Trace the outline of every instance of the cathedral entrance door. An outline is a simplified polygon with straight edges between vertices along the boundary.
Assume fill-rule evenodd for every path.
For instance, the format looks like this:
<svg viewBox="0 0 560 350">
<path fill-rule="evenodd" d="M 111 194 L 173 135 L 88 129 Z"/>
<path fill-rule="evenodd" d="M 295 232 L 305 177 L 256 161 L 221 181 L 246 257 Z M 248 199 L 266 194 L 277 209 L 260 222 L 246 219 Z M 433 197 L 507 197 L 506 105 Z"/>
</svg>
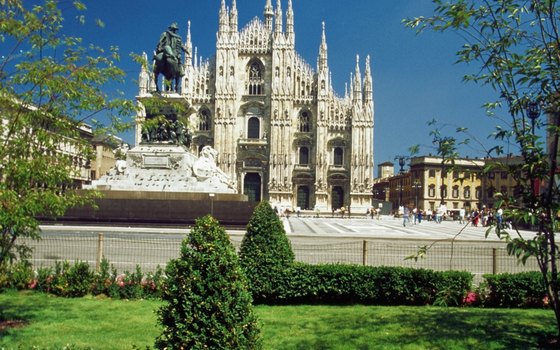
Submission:
<svg viewBox="0 0 560 350">
<path fill-rule="evenodd" d="M 331 204 L 333 209 L 340 209 L 343 205 L 344 207 L 344 191 L 342 187 L 340 186 L 334 186 L 332 189 Z"/>
<path fill-rule="evenodd" d="M 248 201 L 261 201 L 261 176 L 257 173 L 246 173 L 244 180 L 244 188 L 243 193 L 248 196 Z"/>
<path fill-rule="evenodd" d="M 310 193 L 309 188 L 308 186 L 299 186 L 297 190 L 297 206 L 301 208 L 302 209 L 308 209 L 310 208 L 309 201 L 309 196 L 310 198 L 309 191 Z"/>
</svg>

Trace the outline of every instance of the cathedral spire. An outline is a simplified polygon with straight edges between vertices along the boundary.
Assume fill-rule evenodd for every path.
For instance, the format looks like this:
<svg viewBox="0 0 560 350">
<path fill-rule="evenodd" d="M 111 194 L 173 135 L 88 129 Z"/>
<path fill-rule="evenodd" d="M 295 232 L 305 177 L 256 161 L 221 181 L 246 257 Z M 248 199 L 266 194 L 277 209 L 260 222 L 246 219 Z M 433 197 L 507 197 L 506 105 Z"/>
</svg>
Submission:
<svg viewBox="0 0 560 350">
<path fill-rule="evenodd" d="M 294 15 L 292 7 L 292 0 L 288 0 L 288 6 L 286 14 L 286 33 L 289 34 L 293 34 L 294 32 Z"/>
<path fill-rule="evenodd" d="M 318 70 L 325 70 L 329 67 L 328 66 L 327 47 L 325 29 L 325 23 L 323 20 L 322 25 L 322 36 L 319 54 Z"/>
<path fill-rule="evenodd" d="M 229 23 L 228 12 L 226 8 L 225 1 L 226 0 L 221 0 L 221 7 L 219 13 L 219 32 L 228 32 Z"/>
<path fill-rule="evenodd" d="M 238 13 L 237 9 L 236 0 L 232 0 L 232 5 L 230 13 L 230 20 L 229 18 L 230 26 L 230 30 L 233 32 L 237 32 L 238 30 Z"/>
<path fill-rule="evenodd" d="M 264 11 L 265 23 L 266 28 L 270 31 L 272 31 L 272 29 L 274 13 L 272 5 L 271 0 L 267 0 L 266 3 Z"/>
<path fill-rule="evenodd" d="M 277 33 L 281 33 L 282 31 L 283 21 L 283 17 L 281 5 L 281 0 L 277 0 L 276 4 L 275 19 L 275 32 Z"/>
<path fill-rule="evenodd" d="M 190 28 L 191 24 L 190 19 L 187 23 L 187 30 L 185 46 L 186 50 L 185 55 L 185 64 L 191 65 L 192 63 L 192 45 L 191 32 Z"/>
<path fill-rule="evenodd" d="M 363 99 L 364 103 L 371 103 L 372 101 L 373 86 L 371 73 L 370 62 L 370 57 L 369 54 L 366 58 L 366 62 L 364 82 L 364 88 L 363 95 L 364 93 Z"/>
<path fill-rule="evenodd" d="M 359 65 L 359 55 L 357 55 L 356 58 L 356 63 L 355 74 L 353 84 L 353 100 L 356 101 L 361 101 L 362 97 L 361 76 Z"/>
</svg>

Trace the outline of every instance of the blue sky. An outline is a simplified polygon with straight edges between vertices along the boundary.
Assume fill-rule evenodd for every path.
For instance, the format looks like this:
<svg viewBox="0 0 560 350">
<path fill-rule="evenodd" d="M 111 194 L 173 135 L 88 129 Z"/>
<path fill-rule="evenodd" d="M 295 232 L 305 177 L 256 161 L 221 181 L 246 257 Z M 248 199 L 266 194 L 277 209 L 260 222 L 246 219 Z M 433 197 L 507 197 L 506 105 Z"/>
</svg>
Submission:
<svg viewBox="0 0 560 350">
<path fill-rule="evenodd" d="M 322 22 L 325 21 L 329 65 L 333 79 L 333 87 L 341 97 L 344 93 L 344 89 L 356 65 L 356 54 L 360 55 L 362 74 L 366 55 L 370 55 L 374 87 L 375 115 L 374 157 L 375 166 L 386 161 L 392 161 L 396 155 L 408 155 L 410 145 L 421 144 L 421 155 L 433 152 L 427 122 L 434 119 L 450 125 L 443 130 L 453 133 L 455 126 L 468 127 L 482 142 L 489 143 L 487 137 L 500 122 L 487 116 L 481 104 L 495 99 L 495 94 L 487 88 L 463 83 L 462 76 L 474 68 L 455 63 L 455 53 L 461 46 L 461 39 L 452 33 L 443 34 L 427 32 L 417 36 L 414 30 L 403 27 L 402 18 L 433 14 L 434 6 L 430 0 L 293 0 L 297 52 L 315 68 L 321 37 Z M 122 55 L 121 67 L 129 74 L 126 85 L 118 87 L 133 99 L 137 91 L 138 66 L 129 58 L 128 53 L 152 52 L 161 34 L 171 22 L 177 22 L 180 27 L 179 33 L 185 38 L 187 27 L 187 21 L 191 21 L 192 42 L 198 49 L 198 55 L 205 59 L 214 55 L 220 0 L 169 0 L 162 2 L 143 0 L 130 1 L 114 0 L 86 0 L 86 26 L 73 25 L 76 21 L 71 13 L 66 14 L 66 29 L 90 42 L 104 46 L 115 45 L 119 47 Z M 240 30 L 254 17 L 262 18 L 266 0 L 237 0 Z M 462 156 L 483 156 L 478 146 L 462 149 Z M 106 25 L 101 29 L 92 25 L 95 18 L 101 19 Z M 124 135 L 128 143 L 134 143 L 131 134 Z M 288 0 L 282 0 L 282 9 L 286 10 Z M 232 0 L 226 0 L 227 7 Z M 272 0 L 273 8 L 277 0 Z"/>
</svg>

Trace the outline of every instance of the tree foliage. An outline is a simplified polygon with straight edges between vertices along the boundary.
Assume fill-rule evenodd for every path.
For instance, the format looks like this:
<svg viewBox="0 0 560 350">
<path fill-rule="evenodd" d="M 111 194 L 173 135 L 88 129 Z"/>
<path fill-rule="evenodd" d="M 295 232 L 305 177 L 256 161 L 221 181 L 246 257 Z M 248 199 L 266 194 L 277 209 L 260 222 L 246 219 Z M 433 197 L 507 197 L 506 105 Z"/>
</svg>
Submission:
<svg viewBox="0 0 560 350">
<path fill-rule="evenodd" d="M 261 348 L 260 333 L 251 303 L 251 296 L 247 288 L 247 281 L 239 264 L 237 255 L 224 229 L 210 215 L 197 220 L 188 237 L 182 242 L 180 257 L 169 262 L 166 269 L 167 278 L 162 297 L 165 303 L 159 311 L 159 322 L 163 327 L 163 331 L 156 341 L 156 347 L 162 349 L 257 349 Z"/>
<path fill-rule="evenodd" d="M 247 231 L 242 241 L 239 254 L 242 265 L 249 279 L 250 289 L 256 301 L 269 301 L 274 300 L 276 295 L 283 295 L 275 289 L 284 284 L 282 282 L 286 275 L 286 271 L 290 268 L 294 261 L 294 254 L 292 250 L 290 242 L 286 235 L 283 225 L 278 216 L 268 202 L 263 201 L 257 205 L 251 218 L 247 226 Z"/>
<path fill-rule="evenodd" d="M 84 45 L 82 39 L 63 33 L 63 14 L 59 6 L 73 4 L 73 11 L 82 12 L 86 6 L 79 1 L 62 1 L 46 0 L 40 5 L 29 5 L 20 0 L 1 1 L 0 14 L 0 40 L 3 49 L 0 58 L 0 265 L 19 257 L 25 257 L 29 252 L 25 245 L 19 244 L 18 237 L 39 238 L 37 216 L 61 216 L 67 208 L 90 200 L 95 194 L 79 195 L 73 189 L 73 182 L 92 156 L 91 147 L 82 136 L 82 131 L 89 125 L 106 132 L 110 125 L 113 132 L 120 130 L 125 126 L 120 117 L 134 112 L 134 103 L 122 98 L 118 93 L 109 94 L 104 90 L 110 82 L 123 80 L 125 73 L 114 64 L 119 58 L 118 49 L 112 48 L 108 51 L 93 45 Z M 101 114 L 107 119 L 108 123 L 102 123 L 94 118 Z"/>
<path fill-rule="evenodd" d="M 555 238 L 559 228 L 560 200 L 558 185 L 558 140 L 560 129 L 560 34 L 559 30 L 560 6 L 556 0 L 454 0 L 450 1 L 434 0 L 435 8 L 434 15 L 430 17 L 418 17 L 405 20 L 407 26 L 417 28 L 419 32 L 429 29 L 438 32 L 452 31 L 460 35 L 463 44 L 457 53 L 458 62 L 468 64 L 475 72 L 464 76 L 465 81 L 492 87 L 497 97 L 485 104 L 487 112 L 503 122 L 492 134 L 498 144 L 487 151 L 487 156 L 496 158 L 483 171 L 488 172 L 498 169 L 509 173 L 519 183 L 517 194 L 498 193 L 496 207 L 505 207 L 504 216 L 513 219 L 515 225 L 530 225 L 536 228 L 535 236 L 525 239 L 515 229 L 510 231 L 495 227 L 495 232 L 507 242 L 509 252 L 524 262 L 531 257 L 536 259 L 542 273 L 556 317 L 560 335 L 560 310 L 558 268 L 558 247 Z M 501 155 L 505 154 L 500 142 L 511 137 L 514 141 L 523 160 L 520 164 L 508 164 Z M 539 118 L 539 109 L 544 115 Z"/>
</svg>

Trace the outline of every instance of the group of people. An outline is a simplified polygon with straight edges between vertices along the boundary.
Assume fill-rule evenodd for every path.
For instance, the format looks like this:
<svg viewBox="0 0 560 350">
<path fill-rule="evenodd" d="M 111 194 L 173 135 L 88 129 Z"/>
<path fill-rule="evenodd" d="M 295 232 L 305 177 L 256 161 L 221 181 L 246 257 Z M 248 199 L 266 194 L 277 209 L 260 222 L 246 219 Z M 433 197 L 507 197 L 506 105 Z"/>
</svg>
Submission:
<svg viewBox="0 0 560 350">
<path fill-rule="evenodd" d="M 468 214 L 464 208 L 457 210 L 449 211 L 443 203 L 434 210 L 429 209 L 425 210 L 410 206 L 404 206 L 399 212 L 403 218 L 403 227 L 412 222 L 415 224 L 423 222 L 421 220 L 433 221 L 436 223 L 440 223 L 450 217 L 455 220 L 458 220 L 460 224 L 465 224 L 468 219 L 474 227 L 480 226 L 485 227 L 495 225 L 500 228 L 509 227 L 510 223 L 504 219 L 502 208 L 496 209 L 490 209 L 483 206 L 483 210 L 474 209 Z"/>
<path fill-rule="evenodd" d="M 482 209 L 483 210 L 473 209 L 469 215 L 472 226 L 479 226 L 485 227 L 495 225 L 499 228 L 504 228 L 504 226 L 510 226 L 509 221 L 504 220 L 503 211 L 502 207 L 497 209 L 491 208 L 487 208 L 484 205 Z"/>
</svg>

